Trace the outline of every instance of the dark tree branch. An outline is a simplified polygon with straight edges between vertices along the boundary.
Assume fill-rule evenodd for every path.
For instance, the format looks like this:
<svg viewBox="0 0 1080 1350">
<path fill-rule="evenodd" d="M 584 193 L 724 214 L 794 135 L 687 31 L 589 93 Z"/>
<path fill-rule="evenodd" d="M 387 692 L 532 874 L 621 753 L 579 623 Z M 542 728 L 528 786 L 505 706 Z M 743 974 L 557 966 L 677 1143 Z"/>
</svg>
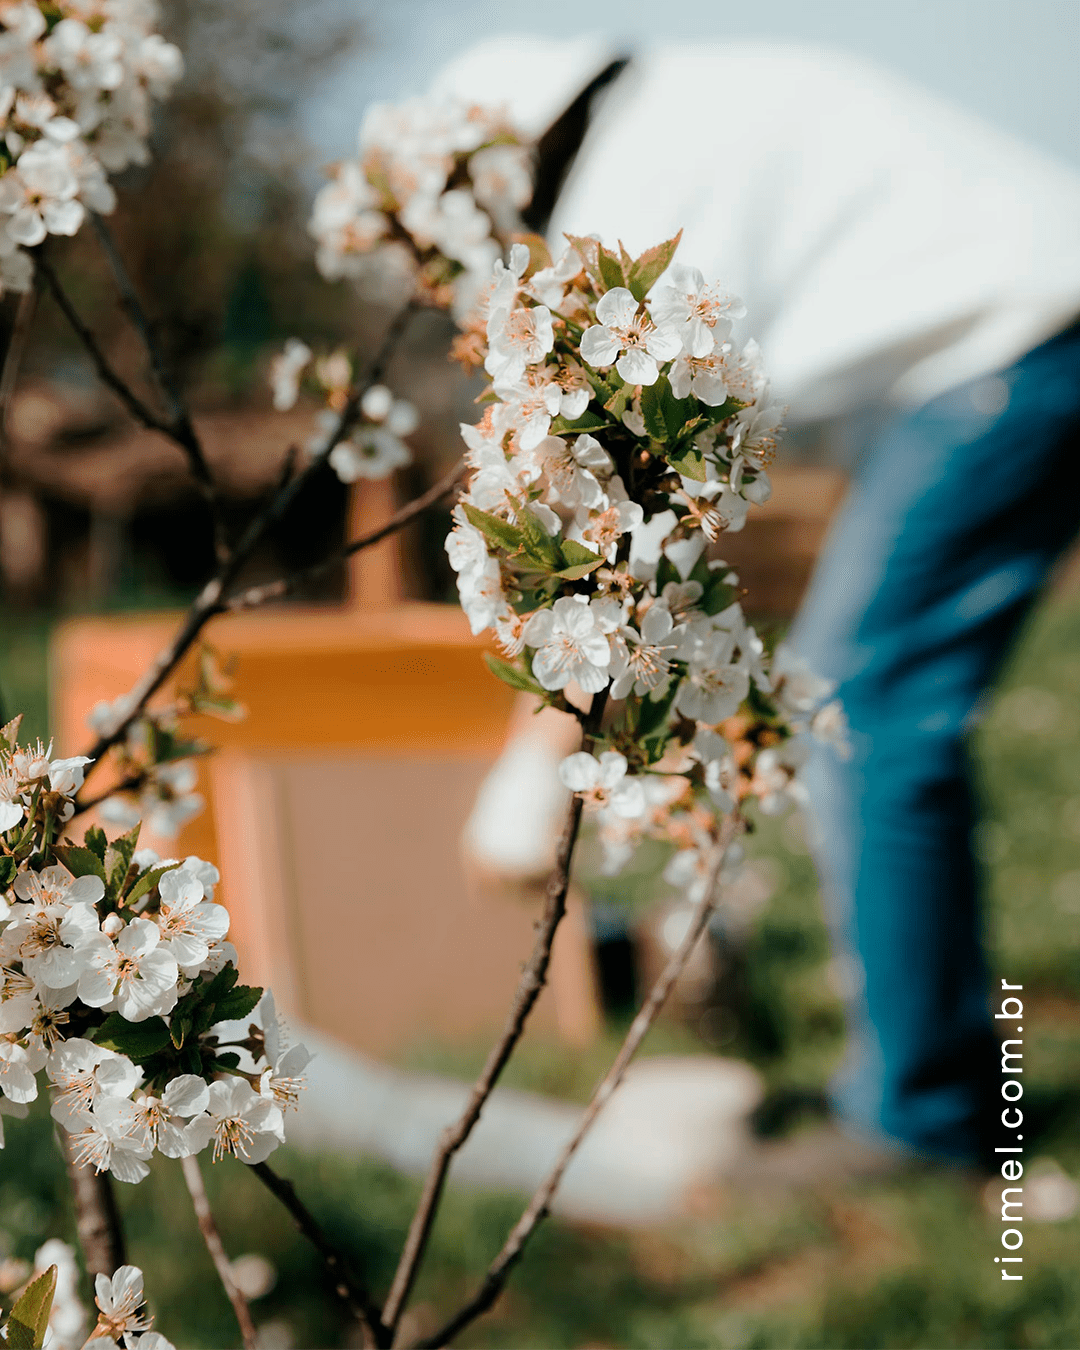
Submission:
<svg viewBox="0 0 1080 1350">
<path fill-rule="evenodd" d="M 383 379 L 387 365 L 412 316 L 420 306 L 411 299 L 395 317 L 363 380 L 356 386 L 338 420 L 319 452 L 298 475 L 283 483 L 281 488 L 256 516 L 217 573 L 192 604 L 173 640 L 128 694 L 128 710 L 112 731 L 99 737 L 86 752 L 93 762 L 86 767 L 88 776 L 111 747 L 123 739 L 129 726 L 141 715 L 148 701 L 172 674 L 208 622 L 227 608 L 225 595 L 269 528 L 283 516 L 311 475 L 320 469 L 331 449 L 349 434 L 359 414 L 363 394 Z"/>
<path fill-rule="evenodd" d="M 276 581 L 253 587 L 230 597 L 225 603 L 225 608 L 230 611 L 250 609 L 290 594 L 301 584 L 326 573 L 354 554 L 379 542 L 402 528 L 426 510 L 454 491 L 462 482 L 468 471 L 467 465 L 462 460 L 446 475 L 423 494 L 401 508 L 383 525 L 354 540 L 322 561 Z"/>
<path fill-rule="evenodd" d="M 35 265 L 64 316 L 91 358 L 99 378 L 116 396 L 135 420 L 148 429 L 174 440 L 171 428 L 144 403 L 110 364 L 93 333 L 79 315 L 63 287 L 55 270 L 41 251 L 35 256 Z"/>
<path fill-rule="evenodd" d="M 9 411 L 29 337 L 36 305 L 36 286 L 20 296 L 11 333 L 0 370 L 0 476 L 6 470 Z"/>
<path fill-rule="evenodd" d="M 257 1337 L 247 1300 L 234 1282 L 229 1260 L 223 1246 L 209 1202 L 199 1164 L 195 1155 L 181 1158 L 183 1174 L 190 1195 L 200 1231 L 223 1288 L 234 1310 L 245 1350 L 257 1350 Z"/>
<path fill-rule="evenodd" d="M 58 1133 L 72 1192 L 76 1217 L 76 1229 L 88 1272 L 92 1275 L 103 1274 L 111 1277 L 120 1266 L 126 1263 L 126 1247 L 122 1225 L 113 1190 L 111 1178 L 107 1172 L 96 1173 L 92 1166 L 79 1163 L 75 1158 L 73 1137 L 61 1128 Z"/>
<path fill-rule="evenodd" d="M 548 1215 L 550 1202 L 573 1156 L 602 1109 L 623 1079 L 627 1066 L 641 1044 L 690 957 L 715 909 L 719 877 L 729 843 L 741 826 L 741 820 L 734 815 L 723 822 L 703 895 L 695 910 L 690 927 L 678 949 L 672 955 L 635 1018 L 614 1062 L 598 1083 L 574 1133 L 561 1152 L 487 1272 L 475 1296 L 434 1334 L 418 1343 L 421 1350 L 447 1346 L 459 1332 L 492 1307 L 500 1295 L 511 1272 L 524 1253 L 525 1246 L 540 1223 Z"/>
<path fill-rule="evenodd" d="M 554 866 L 547 882 L 544 913 L 536 925 L 537 931 L 532 952 L 523 970 L 503 1032 L 489 1054 L 461 1115 L 441 1135 L 383 1311 L 383 1321 L 392 1333 L 396 1330 L 429 1241 L 452 1159 L 470 1135 L 505 1066 L 522 1036 L 529 1015 L 545 985 L 555 933 L 565 913 L 572 859 L 580 825 L 583 800 L 576 794 L 571 796 Z M 581 746 L 588 750 L 599 730 L 606 700 L 606 691 L 593 696 L 593 704 L 585 722 Z"/>
<path fill-rule="evenodd" d="M 288 1210 L 298 1229 L 314 1246 L 334 1281 L 335 1291 L 364 1330 L 366 1343 L 376 1347 L 387 1347 L 391 1343 L 378 1308 L 368 1293 L 350 1273 L 342 1256 L 296 1193 L 292 1182 L 278 1175 L 264 1162 L 251 1165 L 249 1169 Z"/>
<path fill-rule="evenodd" d="M 159 427 L 186 454 L 191 472 L 212 513 L 215 532 L 215 545 L 219 562 L 225 559 L 228 550 L 217 492 L 204 450 L 178 386 L 168 366 L 154 330 L 106 223 L 100 215 L 91 212 L 92 224 L 117 286 L 123 307 L 139 335 L 147 355 L 153 376 L 167 406 L 168 420 Z"/>
</svg>

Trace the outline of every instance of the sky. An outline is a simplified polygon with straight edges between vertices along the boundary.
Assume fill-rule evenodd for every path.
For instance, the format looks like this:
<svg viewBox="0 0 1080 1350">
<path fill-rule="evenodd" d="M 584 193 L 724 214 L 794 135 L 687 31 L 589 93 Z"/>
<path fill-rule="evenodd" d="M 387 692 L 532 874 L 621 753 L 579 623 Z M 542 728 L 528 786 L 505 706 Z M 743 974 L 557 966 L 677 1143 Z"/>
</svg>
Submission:
<svg viewBox="0 0 1080 1350">
<path fill-rule="evenodd" d="M 839 48 L 862 55 L 937 92 L 1080 169 L 1080 4 L 1075 0 L 905 0 L 898 5 L 879 0 L 671 0 L 618 0 L 604 5 L 595 0 L 400 0 L 309 0 L 304 19 L 354 17 L 361 36 L 356 48 L 322 79 L 302 110 L 302 128 L 319 154 L 330 160 L 351 152 L 360 115 L 368 102 L 422 91 L 445 59 L 494 31 L 541 32 L 557 35 L 616 29 L 633 42 L 663 39 L 711 40 L 765 38 Z"/>
</svg>

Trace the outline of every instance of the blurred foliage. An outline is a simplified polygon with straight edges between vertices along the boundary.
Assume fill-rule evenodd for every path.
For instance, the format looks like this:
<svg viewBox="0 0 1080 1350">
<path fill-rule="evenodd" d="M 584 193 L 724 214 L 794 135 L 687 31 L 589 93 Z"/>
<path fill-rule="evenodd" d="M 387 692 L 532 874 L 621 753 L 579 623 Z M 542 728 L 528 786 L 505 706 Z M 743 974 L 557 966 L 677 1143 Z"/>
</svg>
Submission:
<svg viewBox="0 0 1080 1350">
<path fill-rule="evenodd" d="M 458 1339 L 461 1346 L 594 1346 L 838 1350 L 937 1347 L 1060 1350 L 1080 1344 L 1080 1275 L 1075 1256 L 1080 1221 L 1025 1225 L 1024 1282 L 1003 1286 L 998 1276 L 1000 1221 L 983 1208 L 979 1184 L 965 1175 L 929 1170 L 883 1180 L 828 1184 L 790 1193 L 700 1195 L 694 1217 L 659 1229 L 624 1232 L 552 1222 L 543 1227 L 495 1313 Z M 1080 875 L 1080 714 L 1074 698 L 1080 672 L 1080 597 L 1056 596 L 1037 615 L 975 740 L 986 810 L 975 839 L 989 873 L 991 970 L 1025 986 L 1025 1102 L 1040 1133 L 1032 1154 L 1052 1157 L 1075 1178 L 1080 1172 L 1077 1105 L 1080 1062 L 1078 886 Z M 842 1042 L 814 879 L 797 823 L 767 821 L 750 842 L 753 854 L 770 859 L 782 884 L 755 922 L 745 960 L 746 1001 L 736 1039 L 723 1049 L 754 1061 L 775 1098 L 797 1102 L 822 1088 Z M 231 1313 L 211 1273 L 184 1198 L 178 1164 L 158 1158 L 148 1181 L 120 1189 L 134 1259 L 144 1266 L 160 1328 L 186 1350 L 239 1344 Z M 269 1346 L 358 1345 L 355 1331 L 340 1319 L 321 1270 L 285 1215 L 240 1165 L 204 1167 L 229 1253 L 260 1252 L 275 1265 L 279 1281 L 252 1306 Z M 274 1159 L 378 1290 L 386 1287 L 418 1186 L 370 1160 L 283 1152 Z M 5 1120 L 9 1146 L 0 1159 L 0 1253 L 28 1256 L 45 1237 L 72 1234 L 62 1170 L 40 1101 L 32 1121 Z M 473 1286 L 521 1208 L 515 1197 L 452 1191 L 436 1228 L 431 1259 L 419 1287 L 409 1325 L 419 1333 Z M 620 1028 L 611 1026 L 601 1042 L 580 1054 L 532 1035 L 506 1081 L 583 1100 L 614 1046 Z M 0 687 L 43 719 L 45 629 L 22 624 L 0 652 Z M 475 1069 L 483 1047 L 415 1046 L 410 1065 L 466 1076 Z M 707 1050 L 688 1030 L 668 1022 L 654 1029 L 645 1053 Z M 799 1128 L 799 1112 L 780 1112 L 773 1126 Z"/>
</svg>

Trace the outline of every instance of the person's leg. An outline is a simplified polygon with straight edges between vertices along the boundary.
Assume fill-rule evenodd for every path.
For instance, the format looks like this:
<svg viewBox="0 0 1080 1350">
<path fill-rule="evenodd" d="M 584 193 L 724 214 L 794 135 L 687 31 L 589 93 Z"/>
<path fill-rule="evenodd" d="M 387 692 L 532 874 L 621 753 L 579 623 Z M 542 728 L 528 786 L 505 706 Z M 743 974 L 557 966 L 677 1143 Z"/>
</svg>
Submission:
<svg viewBox="0 0 1080 1350">
<path fill-rule="evenodd" d="M 833 1090 L 840 1118 L 861 1130 L 883 1134 L 925 1153 L 970 1160 L 980 1156 L 995 1125 L 996 1048 L 981 948 L 976 873 L 968 843 L 974 813 L 964 737 L 980 697 L 994 676 L 1051 565 L 1080 525 L 1080 334 L 1073 332 L 1039 348 L 1005 374 L 953 392 L 894 425 L 872 451 L 836 524 L 795 627 L 791 642 L 818 672 L 836 680 L 852 730 L 853 757 L 844 763 L 828 750 L 818 749 L 807 772 L 819 865 L 834 939 L 850 956 L 849 1051 Z"/>
</svg>

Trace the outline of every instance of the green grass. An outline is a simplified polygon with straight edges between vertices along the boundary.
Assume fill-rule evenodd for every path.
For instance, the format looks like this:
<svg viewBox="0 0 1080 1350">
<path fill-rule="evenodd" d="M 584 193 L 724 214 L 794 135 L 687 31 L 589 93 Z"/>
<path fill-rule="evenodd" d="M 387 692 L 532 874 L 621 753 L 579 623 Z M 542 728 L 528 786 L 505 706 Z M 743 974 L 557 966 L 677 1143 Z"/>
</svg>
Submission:
<svg viewBox="0 0 1080 1350">
<path fill-rule="evenodd" d="M 1080 1346 L 1080 1221 L 1025 1225 L 1025 1281 L 1003 1287 L 994 1264 L 1001 1224 L 985 1211 L 977 1185 L 962 1176 L 927 1171 L 906 1178 L 820 1187 L 800 1194 L 744 1199 L 718 1191 L 701 1196 L 692 1220 L 633 1234 L 550 1222 L 540 1233 L 496 1312 L 460 1337 L 460 1346 L 550 1347 L 574 1346 L 795 1348 L 994 1347 L 1017 1350 Z M 1043 1127 L 1038 1152 L 1080 1175 L 1080 1135 L 1075 1112 L 1080 1074 L 1080 744 L 1080 599 L 1054 598 L 1037 615 L 975 740 L 985 817 L 976 837 L 989 879 L 988 929 L 993 973 L 1025 986 L 1025 1104 Z M 745 952 L 744 997 L 734 1038 L 722 1051 L 753 1060 L 775 1094 L 821 1089 L 843 1043 L 812 870 L 796 825 L 771 820 L 752 839 L 751 852 L 772 859 L 780 886 L 756 921 Z M 145 1184 L 121 1189 L 133 1259 L 144 1267 L 161 1328 L 184 1350 L 239 1344 L 236 1332 L 187 1210 L 177 1164 L 159 1158 Z M 242 1166 L 222 1164 L 206 1171 L 229 1251 L 260 1251 L 280 1272 L 276 1288 L 254 1305 L 256 1320 L 304 1347 L 357 1344 L 335 1307 L 321 1270 L 284 1215 Z M 418 1186 L 370 1160 L 304 1156 L 283 1150 L 276 1160 L 377 1289 L 385 1289 Z M 431 1256 L 410 1313 L 414 1330 L 429 1327 L 475 1283 L 519 1211 L 520 1198 L 451 1191 L 436 1228 Z M 0 1161 L 0 1253 L 30 1254 L 46 1236 L 71 1232 L 63 1179 L 42 1111 L 36 1120 L 6 1122 L 10 1146 Z M 615 1028 L 582 1054 L 531 1037 L 506 1078 L 512 1084 L 582 1100 L 618 1038 Z M 7 622 L 0 681 L 7 699 L 23 699 L 34 735 L 44 727 L 41 628 Z M 433 1041 L 410 1051 L 411 1065 L 468 1076 L 483 1057 L 483 1045 L 448 1048 Z M 670 1021 L 655 1028 L 645 1053 L 703 1049 L 690 1031 Z M 649 896 L 647 868 L 632 883 L 635 904 Z"/>
</svg>

